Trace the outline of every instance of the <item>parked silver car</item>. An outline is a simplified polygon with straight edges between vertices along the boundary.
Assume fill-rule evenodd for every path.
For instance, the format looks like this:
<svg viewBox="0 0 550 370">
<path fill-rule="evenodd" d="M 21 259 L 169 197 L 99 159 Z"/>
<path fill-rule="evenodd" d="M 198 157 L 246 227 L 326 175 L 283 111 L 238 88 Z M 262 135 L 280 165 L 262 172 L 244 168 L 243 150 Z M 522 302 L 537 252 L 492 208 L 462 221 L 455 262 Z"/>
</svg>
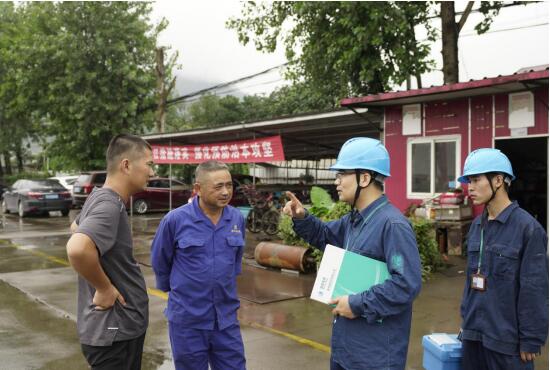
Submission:
<svg viewBox="0 0 550 370">
<path fill-rule="evenodd" d="M 2 202 L 2 212 L 7 213 L 14 212 L 18 213 L 20 217 L 24 217 L 32 213 L 45 213 L 51 211 L 60 211 L 64 217 L 69 213 L 72 203 L 71 193 L 61 185 L 58 181 L 52 180 L 40 180 L 20 179 L 4 192 Z"/>
<path fill-rule="evenodd" d="M 59 182 L 62 186 L 71 192 L 72 192 L 73 186 L 79 176 L 75 175 L 69 175 L 65 176 L 61 176 L 51 177 L 49 179 L 55 180 Z"/>
</svg>

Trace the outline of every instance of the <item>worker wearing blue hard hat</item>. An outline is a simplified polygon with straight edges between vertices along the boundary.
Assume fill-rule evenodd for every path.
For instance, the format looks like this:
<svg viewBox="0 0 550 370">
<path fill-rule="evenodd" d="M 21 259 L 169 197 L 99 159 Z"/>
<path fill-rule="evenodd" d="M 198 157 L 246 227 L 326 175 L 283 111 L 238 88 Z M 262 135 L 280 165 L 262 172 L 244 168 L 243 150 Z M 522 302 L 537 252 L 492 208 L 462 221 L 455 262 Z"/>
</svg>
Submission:
<svg viewBox="0 0 550 370">
<path fill-rule="evenodd" d="M 547 338 L 548 328 L 548 273 L 547 236 L 540 223 L 509 198 L 508 191 L 515 177 L 509 159 L 499 149 L 483 148 L 471 152 L 465 161 L 463 175 L 457 180 L 468 185 L 469 195 L 475 205 L 485 205 L 484 212 L 473 221 L 468 236 L 468 260 L 467 275 L 461 307 L 462 325 L 460 336 L 463 342 L 463 370 L 533 369 L 535 356 L 539 353 Z"/>
<path fill-rule="evenodd" d="M 290 199 L 284 207 L 284 213 L 292 217 L 296 233 L 321 251 L 328 243 L 387 263 L 391 278 L 365 291 L 336 298 L 332 301 L 334 318 L 331 345 L 331 369 L 405 369 L 412 314 L 412 303 L 421 289 L 421 264 L 413 230 L 407 219 L 389 201 L 383 191 L 383 185 L 386 178 L 390 176 L 390 159 L 387 151 L 379 140 L 361 137 L 349 139 L 342 147 L 336 162 L 330 169 L 336 172 L 335 184 L 340 200 L 352 205 L 352 211 L 341 219 L 325 223 L 308 213 L 294 194 L 286 192 Z"/>
</svg>

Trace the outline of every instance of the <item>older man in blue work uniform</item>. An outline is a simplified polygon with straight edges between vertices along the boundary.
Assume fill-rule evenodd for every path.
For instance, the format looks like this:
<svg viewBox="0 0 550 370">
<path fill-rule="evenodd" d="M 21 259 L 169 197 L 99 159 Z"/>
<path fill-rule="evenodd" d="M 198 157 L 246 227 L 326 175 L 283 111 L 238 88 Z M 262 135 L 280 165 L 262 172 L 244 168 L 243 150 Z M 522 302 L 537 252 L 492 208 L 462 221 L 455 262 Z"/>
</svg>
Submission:
<svg viewBox="0 0 550 370">
<path fill-rule="evenodd" d="M 473 221 L 468 236 L 468 272 L 461 306 L 462 326 L 461 336 L 463 343 L 463 370 L 534 369 L 534 357 L 539 353 L 547 338 L 548 330 L 548 273 L 547 236 L 539 222 L 509 199 L 508 189 L 515 177 L 509 159 L 497 149 L 484 148 L 473 151 L 465 161 L 463 175 L 459 178 L 460 182 L 468 184 L 469 195 L 475 205 L 485 205 L 485 211 Z"/>
<path fill-rule="evenodd" d="M 325 223 L 306 212 L 297 198 L 291 192 L 287 193 L 291 200 L 285 205 L 284 212 L 293 218 L 295 232 L 311 244 L 322 250 L 328 243 L 387 263 L 391 278 L 363 292 L 337 298 L 333 301 L 335 314 L 331 342 L 331 370 L 351 370 L 368 369 L 372 370 L 405 369 L 412 314 L 412 302 L 421 289 L 421 268 L 418 250 L 413 230 L 407 219 L 391 204 L 383 193 L 383 180 L 390 175 L 389 155 L 379 140 L 358 137 L 348 140 L 341 149 L 336 162 L 330 169 L 337 171 L 335 182 L 340 199 L 352 205 L 352 212 L 339 220 Z"/>
<path fill-rule="evenodd" d="M 209 160 L 197 166 L 195 188 L 197 195 L 192 202 L 168 213 L 159 226 L 153 242 L 151 258 L 158 288 L 169 293 L 168 305 L 165 314 L 169 323 L 169 334 L 176 370 L 207 370 L 209 365 L 212 370 L 245 370 L 244 351 L 237 314 L 240 303 L 237 295 L 236 277 L 241 271 L 245 231 L 243 215 L 228 204 L 232 196 L 232 180 L 226 164 Z"/>
</svg>

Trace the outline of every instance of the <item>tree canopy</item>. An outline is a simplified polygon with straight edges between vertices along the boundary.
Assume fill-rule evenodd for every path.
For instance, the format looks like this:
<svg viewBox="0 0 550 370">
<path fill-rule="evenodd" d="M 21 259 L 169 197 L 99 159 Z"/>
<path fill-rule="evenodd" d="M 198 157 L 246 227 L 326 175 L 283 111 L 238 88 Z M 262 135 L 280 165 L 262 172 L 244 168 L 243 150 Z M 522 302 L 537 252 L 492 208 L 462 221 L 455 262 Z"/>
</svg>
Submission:
<svg viewBox="0 0 550 370">
<path fill-rule="evenodd" d="M 253 41 L 257 49 L 264 52 L 273 52 L 279 43 L 283 43 L 289 63 L 288 76 L 294 81 L 303 81 L 317 90 L 336 99 L 354 95 L 364 95 L 386 91 L 393 85 L 400 85 L 411 76 L 415 76 L 419 87 L 421 86 L 421 74 L 433 70 L 436 66 L 430 55 L 432 43 L 438 38 L 443 38 L 445 83 L 458 82 L 458 32 L 466 21 L 474 3 L 469 2 L 459 21 L 455 21 L 454 2 L 371 1 L 359 2 L 308 2 L 283 1 L 279 2 L 248 2 L 243 5 L 241 16 L 231 18 L 226 25 L 237 32 L 240 41 L 244 44 Z M 474 27 L 479 34 L 486 32 L 503 5 L 502 1 L 481 2 L 479 10 L 485 17 Z M 433 18 L 442 17 L 442 33 L 435 28 Z M 420 25 L 426 32 L 420 39 L 414 32 Z M 512 2 L 511 7 L 522 2 Z"/>
<path fill-rule="evenodd" d="M 400 84 L 410 76 L 422 73 L 430 69 L 433 63 L 429 57 L 429 41 L 433 39 L 435 30 L 428 25 L 428 39 L 424 41 L 415 40 L 414 26 L 427 23 L 430 8 L 427 2 L 279 2 L 255 4 L 250 2 L 243 5 L 242 17 L 229 19 L 228 27 L 236 30 L 242 43 L 247 44 L 253 38 L 256 49 L 267 52 L 273 52 L 282 38 L 290 65 L 289 76 L 296 81 L 303 80 L 317 90 L 330 96 L 341 97 L 357 94 L 377 93 L 385 90 L 393 83 Z"/>
<path fill-rule="evenodd" d="M 152 4 L 143 2 L 73 2 L 39 3 L 29 2 L 14 6 L 10 3 L 3 3 L 2 7 L 12 11 L 11 33 L 3 41 L 0 66 L 9 66 L 9 77 L 0 78 L 0 97 L 3 110 L 0 122 L 9 126 L 12 130 L 28 120 L 36 125 L 36 129 L 42 137 L 48 137 L 46 151 L 53 165 L 67 169 L 92 169 L 105 167 L 104 153 L 109 140 L 115 133 L 126 132 L 140 133 L 153 124 L 152 112 L 143 114 L 138 113 L 142 107 L 155 104 L 155 52 L 157 36 L 163 27 L 154 27 L 149 20 Z M 1 17 L 2 25 L 8 21 Z"/>
<path fill-rule="evenodd" d="M 216 95 L 210 94 L 205 95 L 195 102 L 189 105 L 181 115 L 169 114 L 168 125 L 174 131 L 193 128 L 215 127 L 239 122 L 264 120 L 289 115 L 310 112 L 326 110 L 336 107 L 339 103 L 330 97 L 313 90 L 303 83 L 297 83 L 280 87 L 267 96 L 253 95 L 248 95 L 241 98 L 229 95 L 221 97 Z"/>
</svg>

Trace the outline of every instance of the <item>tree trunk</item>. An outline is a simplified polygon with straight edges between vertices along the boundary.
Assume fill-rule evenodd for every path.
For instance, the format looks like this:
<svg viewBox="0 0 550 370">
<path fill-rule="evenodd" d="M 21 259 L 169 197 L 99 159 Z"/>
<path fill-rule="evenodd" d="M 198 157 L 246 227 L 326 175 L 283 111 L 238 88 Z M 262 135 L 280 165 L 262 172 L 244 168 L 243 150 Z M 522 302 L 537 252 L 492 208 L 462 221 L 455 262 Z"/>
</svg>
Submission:
<svg viewBox="0 0 550 370">
<path fill-rule="evenodd" d="M 10 159 L 10 155 L 8 151 L 3 151 L 4 163 L 5 165 L 6 175 L 12 175 L 12 171 Z"/>
<path fill-rule="evenodd" d="M 165 102 L 162 98 L 165 87 L 165 83 L 164 52 L 164 48 L 156 48 L 156 62 L 157 84 L 157 91 L 159 96 L 158 100 L 156 116 L 156 131 L 160 133 L 164 132 L 165 108 Z"/>
<path fill-rule="evenodd" d="M 171 91 L 175 85 L 175 76 L 167 88 L 166 80 L 166 67 L 164 63 L 164 48 L 156 48 L 156 62 L 157 84 L 158 100 L 156 116 L 156 130 L 161 133 L 165 131 L 166 111 L 166 105 L 167 99 Z"/>
<path fill-rule="evenodd" d="M 412 40 L 412 45 L 411 50 L 415 50 L 417 43 L 414 26 L 415 28 L 414 22 L 410 15 L 406 13 L 405 16 L 406 17 L 410 32 L 410 36 Z M 415 76 L 417 84 L 417 89 L 421 89 L 422 88 L 422 84 L 421 73 L 417 72 L 416 71 L 413 75 Z M 407 90 L 411 84 L 411 76 L 410 75 L 408 79 L 407 78 L 408 86 Z M 414 54 L 414 59 L 416 59 L 416 54 Z"/>
<path fill-rule="evenodd" d="M 23 172 L 23 157 L 21 147 L 18 147 L 15 152 L 16 156 L 18 172 L 21 173 Z"/>
<path fill-rule="evenodd" d="M 417 88 L 420 89 L 422 88 L 422 83 L 421 74 L 419 73 L 416 74 Z"/>
<path fill-rule="evenodd" d="M 446 1 L 441 1 L 442 43 L 443 68 L 444 82 L 446 84 L 450 84 L 459 82 L 458 48 L 458 33 L 457 24 L 455 20 L 455 15 L 454 2 Z"/>
</svg>

